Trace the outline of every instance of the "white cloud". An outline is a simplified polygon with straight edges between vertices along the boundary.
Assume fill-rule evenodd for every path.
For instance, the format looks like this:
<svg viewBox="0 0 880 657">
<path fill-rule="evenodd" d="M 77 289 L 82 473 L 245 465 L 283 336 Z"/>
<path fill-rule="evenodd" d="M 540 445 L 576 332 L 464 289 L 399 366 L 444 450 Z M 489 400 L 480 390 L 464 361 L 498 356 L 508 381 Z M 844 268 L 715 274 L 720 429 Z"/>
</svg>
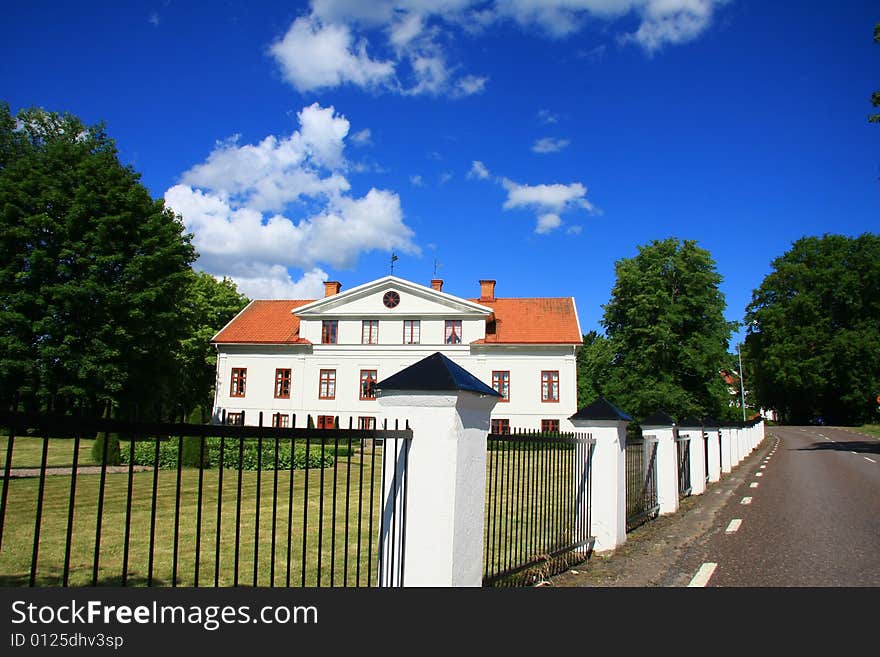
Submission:
<svg viewBox="0 0 880 657">
<path fill-rule="evenodd" d="M 349 190 L 349 184 L 340 171 L 346 166 L 343 155 L 344 141 L 349 129 L 349 122 L 343 117 L 336 115 L 332 107 L 322 108 L 316 103 L 305 108 L 297 114 L 301 128 L 287 137 L 280 138 L 270 135 L 257 144 L 238 145 L 238 136 L 217 144 L 205 162 L 195 166 L 182 175 L 181 181 L 185 184 L 210 190 L 217 190 L 230 197 L 237 203 L 262 211 L 281 210 L 287 204 L 303 197 L 336 196 Z M 330 169 L 330 176 L 321 174 Z"/>
<path fill-rule="evenodd" d="M 509 194 L 502 207 L 506 210 L 523 208 L 536 211 L 536 233 L 545 234 L 553 231 L 562 225 L 561 215 L 566 212 L 578 209 L 584 209 L 592 213 L 598 211 L 586 198 L 587 189 L 582 183 L 525 185 L 517 183 L 506 178 L 501 178 L 499 182 Z"/>
<path fill-rule="evenodd" d="M 361 87 L 376 87 L 389 84 L 393 81 L 395 69 L 394 62 L 371 59 L 367 52 L 367 40 L 355 41 L 348 26 L 343 24 L 325 24 L 312 17 L 300 17 L 295 20 L 283 38 L 272 45 L 270 50 L 286 79 L 301 93 L 351 83 Z"/>
<path fill-rule="evenodd" d="M 579 32 L 587 25 L 597 25 L 602 30 L 620 20 L 634 16 L 639 22 L 635 31 L 618 35 L 621 43 L 636 43 L 650 54 L 667 45 L 679 44 L 697 38 L 710 27 L 715 10 L 729 0 L 493 0 L 323 0 L 312 0 L 310 13 L 294 20 L 284 37 L 271 46 L 271 51 L 287 80 L 301 92 L 348 84 L 410 95 L 444 95 L 460 97 L 484 91 L 487 77 L 461 71 L 462 65 L 448 62 L 447 44 L 457 39 L 461 30 L 475 37 L 504 21 L 513 21 L 525 32 L 560 38 Z M 585 44 L 581 40 L 575 52 L 602 56 L 605 44 Z"/>
<path fill-rule="evenodd" d="M 363 146 L 372 143 L 372 138 L 371 131 L 368 127 L 355 133 L 351 135 L 351 141 L 355 144 L 359 146 Z"/>
<path fill-rule="evenodd" d="M 569 234 L 577 235 L 582 233 L 583 227 L 580 225 L 572 225 L 566 229 L 566 233 Z"/>
<path fill-rule="evenodd" d="M 160 23 L 160 18 L 158 14 L 159 13 L 153 12 L 149 15 L 148 20 L 148 22 L 154 26 L 158 27 Z"/>
<path fill-rule="evenodd" d="M 546 213 L 538 216 L 535 232 L 539 234 L 543 234 L 551 232 L 562 225 L 562 221 L 558 214 L 552 213 Z"/>
<path fill-rule="evenodd" d="M 548 124 L 556 124 L 559 120 L 559 115 L 545 109 L 540 109 L 537 114 L 538 119 L 541 123 Z"/>
<path fill-rule="evenodd" d="M 585 207 L 587 189 L 582 183 L 558 184 L 521 185 L 505 178 L 500 182 L 508 193 L 508 197 L 503 206 L 504 210 L 524 207 L 543 208 L 561 212 L 566 206 L 577 205 Z"/>
<path fill-rule="evenodd" d="M 194 244 L 200 256 L 196 266 L 212 274 L 231 276 L 249 296 L 266 298 L 310 296 L 316 289 L 317 281 L 323 274 L 322 264 L 345 269 L 353 266 L 362 252 L 393 249 L 406 253 L 419 253 L 412 230 L 406 225 L 398 194 L 388 190 L 371 189 L 359 199 L 349 195 L 350 186 L 343 173 L 349 166 L 344 156 L 344 145 L 349 129 L 348 121 L 332 109 L 313 104 L 299 112 L 300 129 L 285 137 L 268 136 L 258 143 L 239 145 L 237 138 L 219 144 L 204 162 L 184 173 L 180 183 L 165 191 L 166 205 L 182 215 L 186 228 L 194 234 Z M 305 272 L 299 281 L 292 280 L 287 268 L 298 268 Z"/>
<path fill-rule="evenodd" d="M 453 174 L 450 172 L 442 172 L 439 176 L 439 182 L 441 185 L 446 183 L 453 178 Z"/>
<path fill-rule="evenodd" d="M 410 175 L 409 179 L 411 184 L 414 186 L 420 187 L 423 186 L 423 180 L 421 175 Z"/>
<path fill-rule="evenodd" d="M 536 140 L 531 149 L 534 152 L 543 154 L 557 152 L 569 145 L 570 141 L 566 139 L 560 139 L 548 137 Z"/>
<path fill-rule="evenodd" d="M 466 176 L 469 178 L 485 179 L 489 177 L 490 174 L 486 166 L 480 161 L 473 161 L 471 168 Z"/>
</svg>

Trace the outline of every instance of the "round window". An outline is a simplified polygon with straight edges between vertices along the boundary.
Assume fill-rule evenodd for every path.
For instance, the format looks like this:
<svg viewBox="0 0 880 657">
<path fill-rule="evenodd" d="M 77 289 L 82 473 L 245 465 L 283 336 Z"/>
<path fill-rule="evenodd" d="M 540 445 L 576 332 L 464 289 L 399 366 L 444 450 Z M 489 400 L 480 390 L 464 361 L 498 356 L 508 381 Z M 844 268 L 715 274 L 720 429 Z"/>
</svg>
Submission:
<svg viewBox="0 0 880 657">
<path fill-rule="evenodd" d="M 400 301 L 400 297 L 398 293 L 394 291 L 390 291 L 385 293 L 383 300 L 384 305 L 389 308 L 393 308 L 397 306 Z"/>
</svg>

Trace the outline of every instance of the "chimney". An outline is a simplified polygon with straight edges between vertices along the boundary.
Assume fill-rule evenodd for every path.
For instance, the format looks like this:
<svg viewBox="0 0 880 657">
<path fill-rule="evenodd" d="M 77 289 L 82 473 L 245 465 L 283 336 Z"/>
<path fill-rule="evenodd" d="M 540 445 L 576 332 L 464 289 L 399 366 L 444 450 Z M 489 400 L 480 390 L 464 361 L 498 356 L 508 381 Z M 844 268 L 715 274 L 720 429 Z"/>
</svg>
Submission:
<svg viewBox="0 0 880 657">
<path fill-rule="evenodd" d="M 480 280 L 480 301 L 490 302 L 495 301 L 495 288 L 496 280 Z"/>
<path fill-rule="evenodd" d="M 443 281 L 442 279 L 432 279 L 431 282 L 431 288 L 434 290 L 438 291 L 442 291 Z"/>
<path fill-rule="evenodd" d="M 325 289 L 324 298 L 335 295 L 339 293 L 341 289 L 341 283 L 337 281 L 327 281 L 324 283 Z"/>
</svg>

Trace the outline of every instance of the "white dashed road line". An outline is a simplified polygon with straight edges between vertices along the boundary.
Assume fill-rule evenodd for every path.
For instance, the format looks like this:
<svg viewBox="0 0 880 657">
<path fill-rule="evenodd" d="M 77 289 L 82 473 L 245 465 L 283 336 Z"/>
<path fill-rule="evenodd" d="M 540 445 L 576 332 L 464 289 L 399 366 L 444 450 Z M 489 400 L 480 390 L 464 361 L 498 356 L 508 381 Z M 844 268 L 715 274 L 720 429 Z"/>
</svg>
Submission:
<svg viewBox="0 0 880 657">
<path fill-rule="evenodd" d="M 752 497 L 743 497 L 741 501 L 741 504 L 748 505 L 746 504 L 751 504 L 752 500 Z"/>
<path fill-rule="evenodd" d="M 760 485 L 756 482 L 752 482 L 750 485 L 750 488 L 756 488 Z"/>
<path fill-rule="evenodd" d="M 729 524 L 724 533 L 734 533 L 740 528 L 742 521 L 741 519 L 732 519 Z"/>
<path fill-rule="evenodd" d="M 698 571 L 688 585 L 688 587 L 705 587 L 717 567 L 717 563 L 707 562 L 701 565 Z"/>
<path fill-rule="evenodd" d="M 866 459 L 865 460 L 869 461 L 873 463 L 876 463 L 876 461 L 868 457 L 862 457 Z"/>
</svg>

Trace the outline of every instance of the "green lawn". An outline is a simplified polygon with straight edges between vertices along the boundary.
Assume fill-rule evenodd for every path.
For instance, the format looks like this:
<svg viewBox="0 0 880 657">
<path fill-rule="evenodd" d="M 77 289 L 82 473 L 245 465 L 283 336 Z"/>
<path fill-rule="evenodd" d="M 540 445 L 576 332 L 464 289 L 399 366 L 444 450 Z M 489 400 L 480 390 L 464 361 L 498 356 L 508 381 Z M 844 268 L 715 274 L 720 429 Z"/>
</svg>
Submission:
<svg viewBox="0 0 880 657">
<path fill-rule="evenodd" d="M 858 431 L 879 437 L 880 437 L 880 425 L 876 424 L 869 424 L 858 427 Z"/>
<path fill-rule="evenodd" d="M 172 586 L 175 545 L 177 549 L 177 585 L 194 586 L 196 570 L 196 541 L 200 535 L 198 575 L 199 586 L 214 586 L 216 569 L 218 502 L 220 506 L 219 586 L 235 584 L 236 545 L 238 549 L 238 585 L 253 585 L 256 558 L 257 586 L 273 586 L 272 553 L 274 545 L 274 585 L 301 585 L 305 569 L 307 586 L 368 586 L 374 583 L 376 566 L 381 449 L 376 450 L 374 468 L 370 452 L 363 455 L 363 493 L 361 497 L 361 452 L 340 459 L 336 467 L 293 471 L 293 518 L 288 524 L 290 470 L 278 471 L 277 492 L 273 494 L 275 471 L 259 472 L 259 507 L 257 502 L 258 472 L 241 471 L 241 497 L 237 496 L 239 470 L 224 470 L 221 496 L 219 469 L 202 470 L 202 502 L 198 504 L 199 469 L 185 468 L 181 471 L 178 537 L 175 544 L 175 516 L 177 493 L 177 470 L 158 471 L 154 539 L 150 540 L 153 471 L 134 473 L 131 482 L 131 521 L 126 524 L 126 509 L 129 492 L 129 473 L 107 474 L 104 490 L 98 584 L 120 585 L 122 581 L 126 525 L 130 526 L 127 585 L 146 585 L 149 575 L 150 545 L 154 546 L 153 585 Z M 0 552 L 0 585 L 12 586 L 29 584 L 40 478 L 10 479 Z M 37 585 L 61 585 L 65 559 L 71 479 L 68 475 L 46 476 L 38 546 Z M 100 475 L 77 476 L 69 563 L 69 586 L 91 584 L 97 524 Z M 14 463 L 31 464 L 33 445 L 21 448 L 17 439 L 13 451 Z M 371 475 L 375 482 L 372 513 L 369 506 Z M 363 505 L 358 552 L 358 504 Z M 59 466 L 65 460 L 61 452 L 53 456 Z M 198 509 L 201 508 L 201 531 L 197 532 Z M 72 455 L 72 441 L 68 441 L 68 464 Z M 302 503 L 308 486 L 307 511 Z M 346 477 L 350 474 L 350 487 L 346 496 Z M 240 524 L 235 521 L 240 500 Z M 273 541 L 273 509 L 276 515 Z M 374 532 L 368 531 L 371 516 Z M 259 509 L 259 532 L 255 529 Z M 288 562 L 288 535 L 291 555 Z M 318 556 L 321 560 L 319 583 Z"/>
<path fill-rule="evenodd" d="M 40 467 L 44 442 L 42 438 L 24 437 L 14 437 L 13 450 L 12 468 L 26 468 Z M 47 466 L 51 467 L 62 466 L 68 466 L 72 465 L 74 440 L 67 439 L 51 438 L 49 442 Z M 94 463 L 91 454 L 92 445 L 94 440 L 81 438 L 79 452 L 79 465 L 90 465 Z M 8 436 L 0 436 L 0 470 L 5 467 L 8 447 Z"/>
</svg>

